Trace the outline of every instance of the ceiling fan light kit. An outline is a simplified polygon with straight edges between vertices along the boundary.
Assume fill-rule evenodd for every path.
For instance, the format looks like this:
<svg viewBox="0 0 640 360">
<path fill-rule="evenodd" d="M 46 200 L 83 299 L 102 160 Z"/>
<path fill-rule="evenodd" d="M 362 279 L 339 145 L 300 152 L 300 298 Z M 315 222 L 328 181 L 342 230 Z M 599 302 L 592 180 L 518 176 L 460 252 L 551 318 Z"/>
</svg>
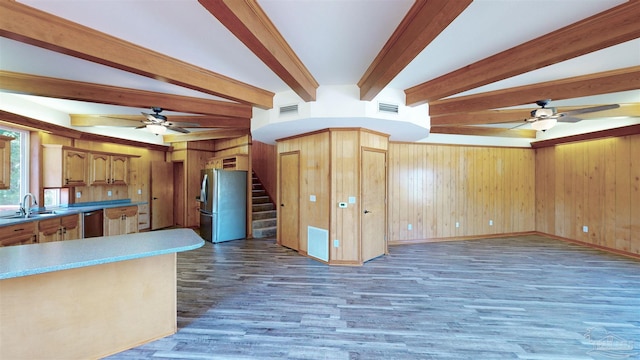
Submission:
<svg viewBox="0 0 640 360">
<path fill-rule="evenodd" d="M 550 118 L 546 119 L 540 119 L 531 123 L 532 130 L 533 129 L 537 131 L 545 131 L 550 129 L 556 125 L 557 123 L 557 119 L 553 118 Z"/>
<path fill-rule="evenodd" d="M 166 133 L 167 129 L 165 126 L 158 124 L 147 124 L 146 127 L 150 132 L 156 135 L 158 135 Z"/>
</svg>

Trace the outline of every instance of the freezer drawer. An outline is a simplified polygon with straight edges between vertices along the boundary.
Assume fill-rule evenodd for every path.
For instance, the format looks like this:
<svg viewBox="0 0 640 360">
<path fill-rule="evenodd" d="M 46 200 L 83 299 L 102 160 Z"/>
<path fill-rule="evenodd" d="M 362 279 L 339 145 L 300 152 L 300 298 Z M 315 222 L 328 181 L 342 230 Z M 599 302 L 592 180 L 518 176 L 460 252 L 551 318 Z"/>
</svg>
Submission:
<svg viewBox="0 0 640 360">
<path fill-rule="evenodd" d="M 200 211 L 200 236 L 206 241 L 213 241 L 213 214 Z"/>
</svg>

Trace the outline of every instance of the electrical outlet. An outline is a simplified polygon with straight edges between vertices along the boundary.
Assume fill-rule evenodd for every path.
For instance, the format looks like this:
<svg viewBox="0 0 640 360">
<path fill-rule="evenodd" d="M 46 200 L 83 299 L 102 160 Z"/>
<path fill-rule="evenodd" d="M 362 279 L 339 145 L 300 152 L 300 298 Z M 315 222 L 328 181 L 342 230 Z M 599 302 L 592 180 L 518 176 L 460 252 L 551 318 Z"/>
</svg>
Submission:
<svg viewBox="0 0 640 360">
<path fill-rule="evenodd" d="M 460 226 L 459 222 L 456 222 L 455 225 L 456 228 L 459 228 Z"/>
<path fill-rule="evenodd" d="M 137 192 L 140 196 L 142 194 L 142 190 L 140 189 L 139 188 Z"/>
<path fill-rule="evenodd" d="M 489 226 L 493 226 L 493 220 L 489 220 Z"/>
<path fill-rule="evenodd" d="M 412 224 L 408 224 L 408 230 L 412 230 Z"/>
<path fill-rule="evenodd" d="M 107 192 L 107 196 L 110 197 L 112 196 L 112 191 L 110 190 L 108 191 Z"/>
<path fill-rule="evenodd" d="M 76 193 L 76 198 L 81 198 L 81 194 L 82 195 L 80 191 L 79 191 L 77 192 Z"/>
<path fill-rule="evenodd" d="M 584 233 L 588 233 L 589 232 L 588 227 L 589 226 L 584 226 L 583 225 L 582 230 Z"/>
<path fill-rule="evenodd" d="M 339 241 L 338 239 L 334 239 L 333 244 L 334 247 L 337 248 L 339 247 Z"/>
<path fill-rule="evenodd" d="M 316 202 L 316 196 L 314 195 L 310 195 L 310 201 L 312 202 Z"/>
</svg>

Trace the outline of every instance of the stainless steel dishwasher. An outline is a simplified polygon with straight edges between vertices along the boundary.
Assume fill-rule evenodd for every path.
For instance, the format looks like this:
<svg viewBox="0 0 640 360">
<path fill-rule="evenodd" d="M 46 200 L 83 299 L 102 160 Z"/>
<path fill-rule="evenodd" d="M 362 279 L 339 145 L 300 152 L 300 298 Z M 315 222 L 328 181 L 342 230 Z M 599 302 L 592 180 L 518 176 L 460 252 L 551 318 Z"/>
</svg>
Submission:
<svg viewBox="0 0 640 360">
<path fill-rule="evenodd" d="M 83 238 L 98 237 L 103 236 L 103 209 L 83 213 Z"/>
</svg>

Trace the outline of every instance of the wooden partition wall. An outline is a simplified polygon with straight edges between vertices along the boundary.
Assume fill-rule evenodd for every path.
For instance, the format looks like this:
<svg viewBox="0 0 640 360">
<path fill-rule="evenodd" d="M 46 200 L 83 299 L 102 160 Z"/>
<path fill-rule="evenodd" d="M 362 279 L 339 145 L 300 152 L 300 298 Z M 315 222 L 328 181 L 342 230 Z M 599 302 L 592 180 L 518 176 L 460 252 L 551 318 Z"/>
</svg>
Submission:
<svg viewBox="0 0 640 360">
<path fill-rule="evenodd" d="M 267 144 L 253 140 L 251 149 L 252 155 L 252 168 L 259 178 L 271 199 L 275 201 L 277 192 L 277 172 L 276 174 L 277 166 L 277 147 L 274 145 Z"/>
<path fill-rule="evenodd" d="M 530 232 L 535 230 L 535 172 L 534 149 L 437 145 L 409 143 L 390 143 L 388 169 L 389 182 L 388 193 L 389 243 L 396 244 L 497 234 Z"/>
<path fill-rule="evenodd" d="M 587 141 L 536 149 L 536 231 L 621 252 L 640 255 L 640 134 L 620 137 Z"/>
</svg>

